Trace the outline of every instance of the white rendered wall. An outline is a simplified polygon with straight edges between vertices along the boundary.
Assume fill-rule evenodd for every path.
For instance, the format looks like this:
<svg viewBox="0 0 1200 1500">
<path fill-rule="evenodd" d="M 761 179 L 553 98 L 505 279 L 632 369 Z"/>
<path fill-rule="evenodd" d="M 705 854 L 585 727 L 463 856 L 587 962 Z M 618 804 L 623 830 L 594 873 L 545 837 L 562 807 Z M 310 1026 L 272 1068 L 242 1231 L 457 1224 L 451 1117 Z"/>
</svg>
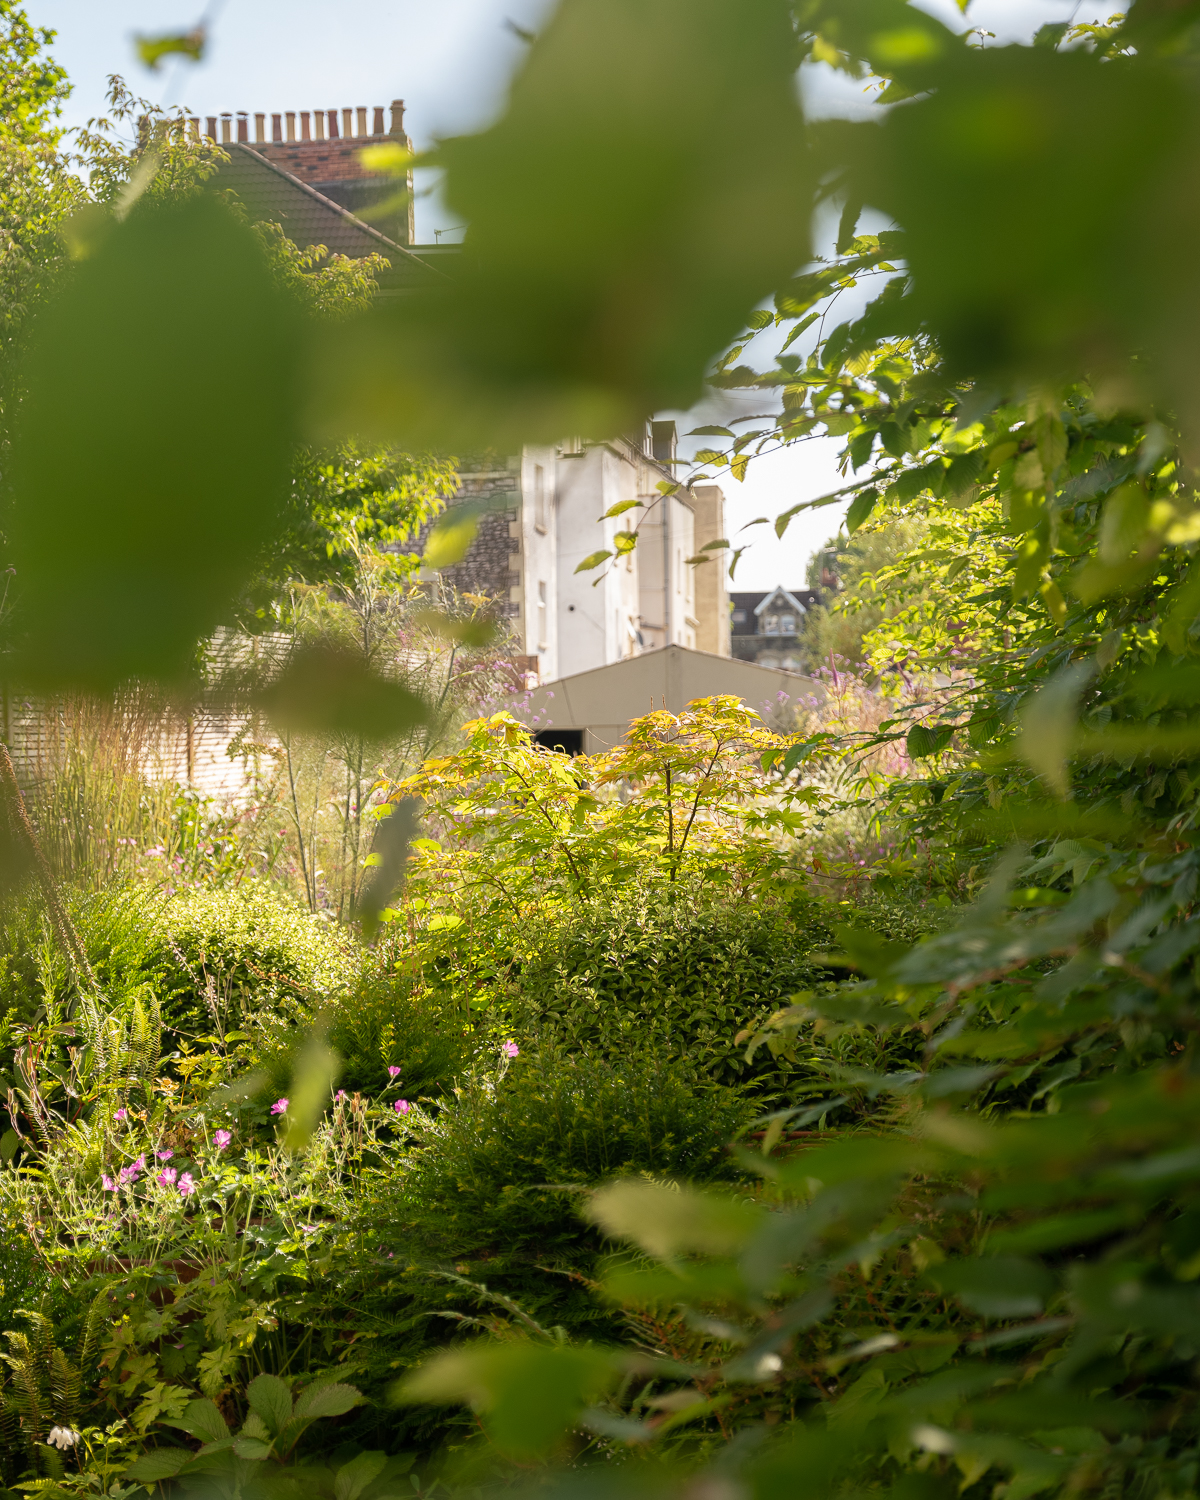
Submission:
<svg viewBox="0 0 1200 1500">
<path fill-rule="evenodd" d="M 520 485 L 522 498 L 519 521 L 521 585 L 520 637 L 527 655 L 537 657 L 539 675 L 543 682 L 560 677 L 557 606 L 559 560 L 558 556 L 557 451 L 554 447 L 525 447 L 521 454 Z"/>
</svg>

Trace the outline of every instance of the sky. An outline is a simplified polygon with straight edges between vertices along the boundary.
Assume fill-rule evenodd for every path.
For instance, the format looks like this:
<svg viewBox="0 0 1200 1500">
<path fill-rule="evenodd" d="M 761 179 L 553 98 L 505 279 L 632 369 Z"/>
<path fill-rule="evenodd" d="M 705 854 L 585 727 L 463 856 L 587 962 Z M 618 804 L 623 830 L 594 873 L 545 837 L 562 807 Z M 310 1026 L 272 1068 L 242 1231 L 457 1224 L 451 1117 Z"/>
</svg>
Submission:
<svg viewBox="0 0 1200 1500">
<path fill-rule="evenodd" d="M 121 73 L 135 94 L 168 105 L 185 105 L 198 116 L 241 110 L 266 112 L 385 105 L 401 97 L 407 104 L 406 126 L 419 148 L 440 136 L 483 128 L 503 107 L 507 84 L 526 47 L 513 27 L 535 30 L 552 8 L 553 0 L 225 0 L 25 0 L 30 20 L 58 31 L 53 53 L 66 68 L 75 89 L 64 110 L 64 123 L 72 128 L 103 111 L 108 75 Z M 841 440 L 819 439 L 752 461 L 744 483 L 722 479 L 727 498 L 727 530 L 738 545 L 751 540 L 732 587 L 748 590 L 803 585 L 808 558 L 838 529 L 845 505 L 804 513 L 792 522 L 781 542 L 768 525 L 741 532 L 746 523 L 832 491 L 846 482 L 835 467 Z M 1047 21 L 1104 18 L 1115 6 L 1114 0 L 974 0 L 963 21 L 956 0 L 921 0 L 922 7 L 958 29 L 969 25 L 995 34 L 995 44 L 1027 37 Z M 155 74 L 135 59 L 133 36 L 189 29 L 207 15 L 211 40 L 202 63 L 170 62 Z M 874 108 L 860 85 L 821 65 L 806 71 L 801 87 L 807 110 L 814 115 L 866 114 Z M 456 226 L 434 198 L 425 198 L 417 207 L 417 240 L 431 241 L 439 230 L 454 239 Z M 681 430 L 722 419 L 712 402 L 693 414 L 677 414 Z"/>
</svg>

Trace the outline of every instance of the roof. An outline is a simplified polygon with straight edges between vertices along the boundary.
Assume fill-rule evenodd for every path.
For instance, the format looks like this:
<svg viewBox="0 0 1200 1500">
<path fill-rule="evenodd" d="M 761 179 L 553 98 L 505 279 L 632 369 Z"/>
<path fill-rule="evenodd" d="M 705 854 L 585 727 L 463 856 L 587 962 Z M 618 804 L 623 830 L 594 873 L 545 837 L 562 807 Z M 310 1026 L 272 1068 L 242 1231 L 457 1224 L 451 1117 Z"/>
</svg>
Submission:
<svg viewBox="0 0 1200 1500">
<path fill-rule="evenodd" d="M 444 274 L 419 255 L 401 245 L 245 143 L 231 143 L 225 146 L 230 161 L 221 167 L 215 180 L 216 187 L 233 189 L 256 220 L 279 223 L 287 236 L 303 249 L 323 244 L 331 254 L 339 254 L 355 259 L 378 253 L 389 259 L 390 269 L 380 275 L 380 286 L 389 291 L 405 290 L 440 278 Z"/>
<path fill-rule="evenodd" d="M 771 600 L 780 595 L 782 605 L 802 614 L 821 603 L 821 595 L 817 589 L 786 589 L 780 584 L 773 589 L 763 592 L 731 592 L 729 598 L 735 612 L 742 612 L 743 620 L 734 619 L 731 628 L 734 635 L 757 634 L 758 619 Z"/>
<path fill-rule="evenodd" d="M 539 730 L 576 728 L 588 731 L 584 749 L 592 753 L 622 741 L 631 721 L 662 701 L 671 712 L 677 713 L 697 698 L 726 694 L 737 696 L 757 712 L 775 711 L 784 700 L 797 701 L 823 695 L 821 685 L 800 674 L 674 645 L 548 683 L 532 692 L 522 715 Z"/>
</svg>

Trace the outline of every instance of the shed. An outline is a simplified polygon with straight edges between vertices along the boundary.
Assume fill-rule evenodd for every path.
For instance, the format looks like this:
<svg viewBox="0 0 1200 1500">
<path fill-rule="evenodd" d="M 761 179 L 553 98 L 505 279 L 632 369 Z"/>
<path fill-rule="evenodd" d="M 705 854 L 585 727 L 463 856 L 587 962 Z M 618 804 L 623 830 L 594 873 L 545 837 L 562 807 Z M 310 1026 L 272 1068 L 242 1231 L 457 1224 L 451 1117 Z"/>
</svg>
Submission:
<svg viewBox="0 0 1200 1500">
<path fill-rule="evenodd" d="M 791 705 L 824 697 L 823 687 L 808 676 L 673 645 L 551 682 L 533 690 L 521 715 L 540 744 L 574 753 L 599 754 L 622 741 L 632 720 L 658 707 L 678 713 L 695 699 L 719 695 L 735 695 L 771 723 L 790 717 Z"/>
</svg>

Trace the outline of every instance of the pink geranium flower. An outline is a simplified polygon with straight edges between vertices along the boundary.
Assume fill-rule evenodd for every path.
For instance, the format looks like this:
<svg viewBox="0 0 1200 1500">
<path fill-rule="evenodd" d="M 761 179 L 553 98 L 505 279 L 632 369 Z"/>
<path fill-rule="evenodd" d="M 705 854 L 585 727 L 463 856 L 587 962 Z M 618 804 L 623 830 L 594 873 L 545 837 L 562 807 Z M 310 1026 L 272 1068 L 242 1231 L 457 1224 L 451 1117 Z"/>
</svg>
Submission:
<svg viewBox="0 0 1200 1500">
<path fill-rule="evenodd" d="M 117 1188 L 117 1184 L 113 1179 L 106 1175 L 102 1174 L 101 1180 L 103 1190 L 107 1192 L 115 1192 Z"/>
<path fill-rule="evenodd" d="M 195 1190 L 195 1183 L 192 1174 L 185 1172 L 179 1177 L 178 1184 L 178 1191 L 182 1197 L 190 1196 Z"/>
<path fill-rule="evenodd" d="M 516 1043 L 510 1040 L 504 1043 L 501 1050 L 503 1055 L 511 1059 L 519 1056 L 519 1048 Z"/>
<path fill-rule="evenodd" d="M 174 1153 L 171 1149 L 159 1151 L 156 1154 L 158 1160 L 163 1161 L 168 1161 L 173 1157 Z"/>
<path fill-rule="evenodd" d="M 405 1099 L 397 1099 L 394 1104 L 395 1111 L 400 1114 L 407 1114 L 410 1109 L 410 1103 Z"/>
<path fill-rule="evenodd" d="M 115 1118 L 119 1121 L 124 1121 L 127 1116 L 127 1110 L 123 1107 L 116 1111 Z"/>
<path fill-rule="evenodd" d="M 400 1075 L 401 1071 L 400 1067 L 393 1065 L 389 1065 L 387 1070 L 390 1078 L 394 1079 Z"/>
<path fill-rule="evenodd" d="M 229 1131 L 222 1129 L 218 1129 L 214 1135 L 214 1142 L 218 1151 L 223 1151 L 228 1147 L 232 1139 L 232 1135 Z"/>
<path fill-rule="evenodd" d="M 174 1184 L 178 1175 L 176 1169 L 170 1168 L 165 1168 L 158 1176 L 156 1180 L 162 1187 L 170 1187 Z"/>
<path fill-rule="evenodd" d="M 290 1102 L 288 1098 L 284 1097 L 277 1100 L 271 1107 L 270 1114 L 276 1116 L 286 1113 Z"/>
</svg>

